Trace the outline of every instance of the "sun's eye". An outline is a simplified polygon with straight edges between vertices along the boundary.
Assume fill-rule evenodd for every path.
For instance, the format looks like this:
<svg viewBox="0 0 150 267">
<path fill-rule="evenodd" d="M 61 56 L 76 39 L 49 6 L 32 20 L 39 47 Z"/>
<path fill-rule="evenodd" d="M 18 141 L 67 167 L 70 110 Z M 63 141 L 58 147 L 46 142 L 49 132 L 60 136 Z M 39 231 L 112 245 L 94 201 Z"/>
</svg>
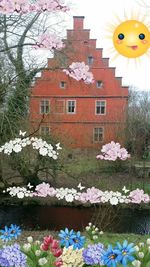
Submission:
<svg viewBox="0 0 150 267">
<path fill-rule="evenodd" d="M 139 39 L 141 40 L 145 39 L 145 34 L 141 33 L 140 35 L 139 33 Z"/>
<path fill-rule="evenodd" d="M 121 33 L 118 35 L 118 39 L 123 40 L 125 38 L 124 34 Z"/>
</svg>

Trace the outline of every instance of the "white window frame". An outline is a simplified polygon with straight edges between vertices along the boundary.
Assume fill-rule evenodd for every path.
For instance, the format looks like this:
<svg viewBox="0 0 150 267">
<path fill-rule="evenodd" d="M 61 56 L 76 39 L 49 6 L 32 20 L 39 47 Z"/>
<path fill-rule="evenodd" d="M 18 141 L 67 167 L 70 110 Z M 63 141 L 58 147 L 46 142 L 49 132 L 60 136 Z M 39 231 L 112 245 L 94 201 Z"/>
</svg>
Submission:
<svg viewBox="0 0 150 267">
<path fill-rule="evenodd" d="M 40 102 L 40 114 L 49 114 L 50 112 L 50 100 L 48 99 L 41 99 Z M 43 101 L 47 102 L 46 101 L 48 102 L 49 111 L 47 112 L 42 112 L 41 107 L 42 107 L 41 102 Z M 46 104 L 44 108 L 46 109 Z"/>
<path fill-rule="evenodd" d="M 58 101 L 64 102 L 63 103 L 63 112 L 56 112 L 55 110 L 55 114 L 64 114 L 65 112 L 65 100 L 57 99 L 55 103 Z"/>
<path fill-rule="evenodd" d="M 103 87 L 103 85 L 104 85 L 102 80 L 96 80 L 96 87 L 99 89 Z M 98 86 L 98 82 L 101 82 L 100 86 Z"/>
<path fill-rule="evenodd" d="M 106 100 L 96 100 L 95 103 L 95 115 L 106 115 Z M 97 113 L 97 102 L 105 102 L 105 112 L 103 113 Z"/>
<path fill-rule="evenodd" d="M 59 87 L 62 89 L 66 89 L 66 85 L 67 85 L 66 81 L 60 81 Z M 62 86 L 62 83 L 64 83 L 64 86 Z"/>
<path fill-rule="evenodd" d="M 101 127 L 99 126 L 95 127 L 93 129 L 93 142 L 95 143 L 99 143 L 104 141 L 104 128 L 102 125 Z M 100 140 L 96 141 L 95 138 L 95 129 L 102 129 L 102 140 Z"/>
<path fill-rule="evenodd" d="M 50 130 L 51 130 L 49 126 L 43 125 L 41 125 L 40 129 L 40 133 L 41 135 L 45 135 L 50 134 Z M 42 128 L 48 128 L 49 129 L 47 134 L 46 130 L 45 132 L 43 131 L 42 133 Z"/>
<path fill-rule="evenodd" d="M 70 99 L 69 100 L 68 99 L 66 103 L 67 105 L 66 104 L 67 114 L 76 114 L 76 100 L 72 99 L 74 100 Z M 68 110 L 69 106 L 69 102 L 71 102 L 71 101 L 75 103 L 75 107 L 74 112 L 69 112 Z"/>
<path fill-rule="evenodd" d="M 94 61 L 94 60 L 93 56 L 88 56 L 87 61 L 88 65 L 92 65 Z"/>
</svg>

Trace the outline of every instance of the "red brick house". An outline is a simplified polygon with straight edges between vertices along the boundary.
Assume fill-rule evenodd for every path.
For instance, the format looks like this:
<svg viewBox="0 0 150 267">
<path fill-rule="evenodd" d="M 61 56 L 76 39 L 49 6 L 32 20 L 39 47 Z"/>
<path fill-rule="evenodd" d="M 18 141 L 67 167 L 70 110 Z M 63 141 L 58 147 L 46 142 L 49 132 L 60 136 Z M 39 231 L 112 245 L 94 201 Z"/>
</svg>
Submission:
<svg viewBox="0 0 150 267">
<path fill-rule="evenodd" d="M 61 52 L 55 54 L 54 58 L 48 59 L 48 67 L 53 68 L 52 70 L 46 69 L 41 73 L 41 77 L 36 79 L 34 86 L 31 87 L 30 110 L 30 121 L 35 129 L 39 125 L 44 113 L 44 118 L 40 127 L 41 134 L 48 133 L 60 137 L 61 142 L 65 142 L 69 146 L 77 148 L 99 148 L 101 144 L 107 143 L 112 140 L 119 140 L 122 138 L 123 130 L 125 124 L 128 95 L 128 88 L 122 86 L 120 77 L 115 77 L 115 69 L 108 66 L 108 58 L 102 58 L 102 48 L 96 48 L 96 39 L 90 39 L 90 30 L 83 28 L 84 17 L 75 15 L 73 29 L 71 30 L 67 30 L 67 37 L 64 41 L 66 44 L 66 48 Z M 69 77 L 62 71 L 66 64 L 70 64 L 73 62 L 83 61 L 90 66 L 90 71 L 94 74 L 95 83 L 88 85 L 81 81 L 79 82 Z"/>
</svg>

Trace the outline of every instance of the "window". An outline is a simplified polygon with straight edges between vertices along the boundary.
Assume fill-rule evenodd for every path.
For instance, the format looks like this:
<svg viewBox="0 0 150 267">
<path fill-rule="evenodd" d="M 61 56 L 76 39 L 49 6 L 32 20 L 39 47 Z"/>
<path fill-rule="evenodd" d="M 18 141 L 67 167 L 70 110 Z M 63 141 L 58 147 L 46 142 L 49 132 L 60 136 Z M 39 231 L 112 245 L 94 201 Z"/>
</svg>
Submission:
<svg viewBox="0 0 150 267">
<path fill-rule="evenodd" d="M 106 113 L 106 101 L 96 101 L 96 114 L 105 115 Z"/>
<path fill-rule="evenodd" d="M 96 83 L 97 88 L 102 88 L 103 86 L 103 81 L 101 80 L 97 80 Z"/>
<path fill-rule="evenodd" d="M 104 137 L 104 128 L 102 127 L 98 128 L 94 128 L 93 136 L 94 135 L 93 137 L 94 141 L 95 142 L 99 142 L 103 141 Z"/>
<path fill-rule="evenodd" d="M 94 59 L 93 58 L 92 56 L 88 56 L 88 65 L 91 65 L 92 64 Z"/>
<path fill-rule="evenodd" d="M 40 105 L 40 113 L 42 114 L 46 114 L 50 112 L 50 105 L 49 100 L 41 100 Z"/>
<path fill-rule="evenodd" d="M 60 84 L 60 88 L 64 89 L 65 87 L 66 89 L 66 82 L 65 81 L 61 81 Z"/>
<path fill-rule="evenodd" d="M 67 113 L 75 114 L 76 112 L 76 101 L 74 100 L 68 100 L 67 103 Z"/>
<path fill-rule="evenodd" d="M 40 129 L 41 135 L 48 135 L 50 132 L 50 127 L 46 126 L 41 126 Z"/>
<path fill-rule="evenodd" d="M 61 113 L 59 114 L 64 113 L 64 100 L 56 100 L 55 105 L 55 113 Z"/>
</svg>

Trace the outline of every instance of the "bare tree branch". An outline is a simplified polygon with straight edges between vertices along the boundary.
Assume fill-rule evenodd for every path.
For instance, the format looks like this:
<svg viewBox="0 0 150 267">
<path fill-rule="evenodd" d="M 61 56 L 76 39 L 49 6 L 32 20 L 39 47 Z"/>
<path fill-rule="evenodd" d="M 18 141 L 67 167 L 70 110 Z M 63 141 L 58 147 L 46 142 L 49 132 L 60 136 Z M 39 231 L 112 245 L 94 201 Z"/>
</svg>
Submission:
<svg viewBox="0 0 150 267">
<path fill-rule="evenodd" d="M 18 44 L 5 48 L 1 49 L 0 52 L 0 53 L 4 52 L 8 52 L 6 51 L 16 48 L 18 48 L 19 45 Z M 25 46 L 32 46 L 36 44 L 34 43 L 23 43 L 25 44 L 19 46 L 23 46 L 21 47 Z"/>
<path fill-rule="evenodd" d="M 17 58 L 18 66 L 17 66 L 20 70 L 20 67 L 23 71 L 24 70 L 23 57 L 22 59 L 23 53 L 23 45 L 25 41 L 26 37 L 26 36 L 28 32 L 31 28 L 34 23 L 36 22 L 40 15 L 41 14 L 36 14 L 28 24 L 23 33 L 18 43 L 17 52 Z"/>
<path fill-rule="evenodd" d="M 12 54 L 9 48 L 7 40 L 7 29 L 6 18 L 6 14 L 4 17 L 4 38 L 5 50 L 9 59 L 13 64 L 14 66 L 15 64 L 15 59 Z"/>
</svg>

